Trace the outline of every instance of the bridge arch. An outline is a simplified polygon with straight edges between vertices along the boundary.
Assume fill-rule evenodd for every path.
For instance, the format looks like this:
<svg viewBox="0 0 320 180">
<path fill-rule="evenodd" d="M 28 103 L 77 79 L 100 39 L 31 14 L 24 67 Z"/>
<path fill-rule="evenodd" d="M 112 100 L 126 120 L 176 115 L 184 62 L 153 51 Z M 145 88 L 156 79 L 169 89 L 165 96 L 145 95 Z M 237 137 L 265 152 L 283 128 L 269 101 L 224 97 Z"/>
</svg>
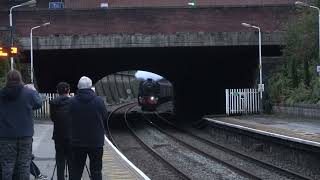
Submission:
<svg viewBox="0 0 320 180">
<path fill-rule="evenodd" d="M 258 46 L 222 46 L 220 47 L 206 47 L 142 48 L 112 48 L 90 49 L 56 50 L 39 50 L 35 51 L 35 75 L 38 86 L 42 92 L 53 92 L 58 81 L 69 81 L 74 91 L 80 77 L 84 75 L 89 76 L 95 83 L 107 75 L 122 71 L 137 69 L 143 69 L 161 75 L 173 84 L 175 95 L 175 107 L 178 113 L 183 113 L 193 111 L 196 116 L 208 113 L 223 113 L 225 100 L 224 93 L 224 88 L 244 88 L 253 87 L 256 83 L 258 60 Z M 281 53 L 281 46 L 263 46 L 263 56 L 279 56 Z"/>
</svg>

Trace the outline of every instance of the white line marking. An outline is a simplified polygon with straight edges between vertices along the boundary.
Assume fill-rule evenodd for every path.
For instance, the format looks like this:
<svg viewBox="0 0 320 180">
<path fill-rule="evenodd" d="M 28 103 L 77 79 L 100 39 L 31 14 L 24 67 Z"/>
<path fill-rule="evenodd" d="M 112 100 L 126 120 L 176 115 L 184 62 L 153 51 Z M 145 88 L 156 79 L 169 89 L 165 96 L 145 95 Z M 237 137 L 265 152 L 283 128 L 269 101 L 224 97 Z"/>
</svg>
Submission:
<svg viewBox="0 0 320 180">
<path fill-rule="evenodd" d="M 150 180 L 150 178 L 146 175 L 138 168 L 123 155 L 111 142 L 105 135 L 105 139 L 109 145 L 113 148 L 120 157 L 125 161 L 139 174 L 146 180 Z"/>
<path fill-rule="evenodd" d="M 209 121 L 215 122 L 215 123 L 229 126 L 241 129 L 246 130 L 253 132 L 258 133 L 265 135 L 268 135 L 279 138 L 286 140 L 291 140 L 296 142 L 310 145 L 318 147 L 320 147 L 320 143 L 318 142 L 307 140 L 302 139 L 288 136 L 274 133 L 269 132 L 255 129 L 239 125 L 232 124 L 208 118 L 203 118 Z"/>
</svg>

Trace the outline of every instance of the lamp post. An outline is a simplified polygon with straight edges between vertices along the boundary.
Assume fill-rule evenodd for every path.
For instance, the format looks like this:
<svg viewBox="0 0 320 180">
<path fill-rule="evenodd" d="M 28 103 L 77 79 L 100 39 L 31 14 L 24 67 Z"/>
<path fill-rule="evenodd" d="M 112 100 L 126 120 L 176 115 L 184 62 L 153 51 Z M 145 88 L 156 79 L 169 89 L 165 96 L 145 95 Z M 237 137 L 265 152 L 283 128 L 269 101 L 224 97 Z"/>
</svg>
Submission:
<svg viewBox="0 0 320 180">
<path fill-rule="evenodd" d="M 33 30 L 34 30 L 41 27 L 45 26 L 50 25 L 50 22 L 47 22 L 45 23 L 31 28 L 30 33 L 30 56 L 31 72 L 31 81 L 32 85 L 34 83 L 33 76 L 34 78 L 33 62 L 33 39 L 32 41 L 33 37 L 33 33 L 32 35 Z"/>
<path fill-rule="evenodd" d="M 249 28 L 253 28 L 258 29 L 259 35 L 259 78 L 260 76 L 259 81 L 258 90 L 260 94 L 260 103 L 262 103 L 262 93 L 264 90 L 264 84 L 262 84 L 262 65 L 261 48 L 261 31 L 260 27 L 256 26 L 246 23 L 241 23 L 241 25 Z"/>
<path fill-rule="evenodd" d="M 306 3 L 300 1 L 296 1 L 295 4 L 295 5 L 300 6 L 302 6 L 312 8 L 317 10 L 318 12 L 318 37 L 319 35 L 318 44 L 318 49 L 319 47 L 318 52 L 319 50 L 318 54 L 319 60 L 320 58 L 320 9 L 318 7 L 310 5 Z"/>
<path fill-rule="evenodd" d="M 13 27 L 12 18 L 12 12 L 14 8 L 16 8 L 24 6 L 32 6 L 36 4 L 37 3 L 36 0 L 32 0 L 25 2 L 18 5 L 13 6 L 10 8 L 9 15 L 9 20 L 11 32 L 11 46 L 13 46 L 13 38 L 12 25 Z M 13 70 L 13 67 L 14 61 L 13 57 L 10 58 L 11 70 Z"/>
</svg>

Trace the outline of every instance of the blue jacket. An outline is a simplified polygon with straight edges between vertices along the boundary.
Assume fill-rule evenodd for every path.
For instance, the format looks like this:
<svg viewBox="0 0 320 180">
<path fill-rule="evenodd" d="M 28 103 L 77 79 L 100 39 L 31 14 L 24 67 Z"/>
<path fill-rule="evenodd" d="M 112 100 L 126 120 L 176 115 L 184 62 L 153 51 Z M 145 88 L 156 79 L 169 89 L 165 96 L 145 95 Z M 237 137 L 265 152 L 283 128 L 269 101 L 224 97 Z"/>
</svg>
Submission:
<svg viewBox="0 0 320 180">
<path fill-rule="evenodd" d="M 77 91 L 77 95 L 70 100 L 70 110 L 72 129 L 72 136 L 71 145 L 81 147 L 102 147 L 104 144 L 104 124 L 107 118 L 107 110 L 104 103 L 102 99 L 95 94 L 93 90 L 89 89 L 81 89 Z"/>
<path fill-rule="evenodd" d="M 24 85 L 13 85 L 15 86 L 6 87 L 0 90 L 0 137 L 10 138 L 25 137 L 29 137 L 33 136 L 34 132 L 34 123 L 32 118 L 33 114 L 33 110 L 41 108 L 42 103 L 41 98 L 37 92 L 28 88 L 22 86 Z"/>
</svg>

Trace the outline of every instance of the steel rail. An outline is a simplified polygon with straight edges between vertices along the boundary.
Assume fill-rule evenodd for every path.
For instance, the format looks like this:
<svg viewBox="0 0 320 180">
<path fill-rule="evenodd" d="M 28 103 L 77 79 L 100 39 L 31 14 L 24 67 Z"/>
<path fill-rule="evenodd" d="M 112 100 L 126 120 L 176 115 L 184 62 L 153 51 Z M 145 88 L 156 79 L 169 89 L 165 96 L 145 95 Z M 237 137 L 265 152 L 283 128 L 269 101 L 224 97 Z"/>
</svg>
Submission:
<svg viewBox="0 0 320 180">
<path fill-rule="evenodd" d="M 263 180 L 252 173 L 248 171 L 244 170 L 233 165 L 232 164 L 222 160 L 207 153 L 183 141 L 168 133 L 156 124 L 151 121 L 150 119 L 146 118 L 146 122 L 147 120 L 150 124 L 152 126 L 178 143 L 181 144 L 194 152 L 205 157 L 217 162 L 227 167 L 244 176 L 251 179 L 258 180 Z"/>
<path fill-rule="evenodd" d="M 112 134 L 110 130 L 110 120 L 111 120 L 113 115 L 118 111 L 131 105 L 136 104 L 136 102 L 134 102 L 132 103 L 126 104 L 118 107 L 111 112 L 110 113 L 108 116 L 107 120 L 106 129 L 107 127 L 108 136 L 110 140 L 114 145 L 117 149 L 119 149 L 118 145 L 117 145 L 115 140 L 114 139 Z"/>
<path fill-rule="evenodd" d="M 163 163 L 164 163 L 172 169 L 180 176 L 184 179 L 189 180 L 191 180 L 192 179 L 178 169 L 172 164 L 165 159 L 151 147 L 145 143 L 144 142 L 136 133 L 132 127 L 131 127 L 127 117 L 127 112 L 129 112 L 130 109 L 128 109 L 128 111 L 125 112 L 125 122 L 127 126 L 127 127 L 131 132 L 136 139 L 144 149 L 151 153 L 152 155 L 158 159 Z"/>
<path fill-rule="evenodd" d="M 193 133 L 177 127 L 169 121 L 160 115 L 156 112 L 155 114 L 163 121 L 178 131 L 179 131 L 197 139 L 202 142 L 208 145 L 212 146 L 221 150 L 229 153 L 235 156 L 237 156 L 243 159 L 246 159 L 261 166 L 262 167 L 272 171 L 276 171 L 279 174 L 287 177 L 291 179 L 311 180 L 313 179 L 297 173 L 290 170 L 285 169 L 266 162 L 260 160 L 242 153 L 223 146 L 219 144 L 213 142 L 207 139 L 198 136 Z"/>
</svg>

